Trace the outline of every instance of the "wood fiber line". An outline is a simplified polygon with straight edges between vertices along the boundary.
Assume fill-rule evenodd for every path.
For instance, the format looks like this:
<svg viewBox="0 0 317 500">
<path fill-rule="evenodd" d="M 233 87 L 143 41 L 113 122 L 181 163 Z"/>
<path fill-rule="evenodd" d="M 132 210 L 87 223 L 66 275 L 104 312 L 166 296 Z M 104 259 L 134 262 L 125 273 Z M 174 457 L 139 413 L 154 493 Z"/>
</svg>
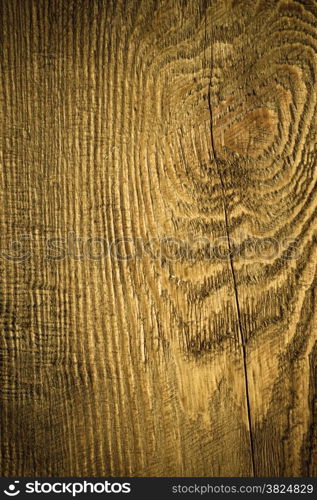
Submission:
<svg viewBox="0 0 317 500">
<path fill-rule="evenodd" d="M 252 474 L 254 477 L 255 471 L 254 444 L 253 439 L 253 433 L 251 415 L 248 375 L 245 335 L 242 328 L 240 306 L 236 279 L 233 262 L 232 245 L 230 237 L 227 204 L 227 200 L 226 189 L 219 164 L 219 160 L 216 152 L 213 129 L 213 106 L 211 101 L 212 79 L 212 74 L 211 72 L 208 89 L 208 105 L 210 116 L 210 128 L 211 150 L 210 161 L 215 164 L 221 187 L 225 230 L 227 242 L 228 258 L 229 260 L 236 307 L 237 319 L 239 334 L 239 338 L 241 346 L 241 350 L 243 361 L 243 372 L 245 384 L 245 391 L 246 405 L 248 417 L 248 427 L 250 443 L 250 447 L 252 466 Z M 215 67 L 213 59 L 212 50 L 210 61 L 211 68 Z"/>
<path fill-rule="evenodd" d="M 1 434 L 1 475 L 6 476 L 315 476 L 317 471 L 316 385 L 316 279 L 316 201 L 317 1 L 306 0 L 1 0 L 1 254 L 0 258 L 1 340 L 0 348 Z"/>
</svg>

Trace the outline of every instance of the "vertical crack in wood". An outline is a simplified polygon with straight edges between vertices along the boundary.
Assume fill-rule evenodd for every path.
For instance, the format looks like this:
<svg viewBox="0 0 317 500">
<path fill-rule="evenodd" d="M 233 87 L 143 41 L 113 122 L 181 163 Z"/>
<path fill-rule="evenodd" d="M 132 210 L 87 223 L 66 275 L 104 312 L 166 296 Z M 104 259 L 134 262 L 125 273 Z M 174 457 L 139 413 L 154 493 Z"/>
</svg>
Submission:
<svg viewBox="0 0 317 500">
<path fill-rule="evenodd" d="M 245 392 L 248 422 L 248 426 L 250 445 L 252 471 L 252 475 L 255 476 L 256 468 L 255 469 L 254 441 L 252 431 L 252 424 L 250 400 L 247 365 L 246 354 L 246 341 L 243 332 L 239 300 L 236 277 L 233 263 L 231 242 L 230 238 L 229 223 L 226 192 L 225 185 L 217 157 L 215 146 L 213 126 L 213 110 L 211 100 L 212 77 L 213 59 L 212 45 L 210 43 L 210 73 L 207 98 L 209 111 L 210 127 L 211 152 L 210 157 L 211 162 L 214 161 L 216 167 L 216 171 L 220 181 L 224 218 L 227 243 L 229 257 L 230 269 L 232 278 L 237 316 L 239 337 L 242 352 Z M 205 48 L 207 45 L 207 36 L 206 15 L 205 18 Z"/>
</svg>

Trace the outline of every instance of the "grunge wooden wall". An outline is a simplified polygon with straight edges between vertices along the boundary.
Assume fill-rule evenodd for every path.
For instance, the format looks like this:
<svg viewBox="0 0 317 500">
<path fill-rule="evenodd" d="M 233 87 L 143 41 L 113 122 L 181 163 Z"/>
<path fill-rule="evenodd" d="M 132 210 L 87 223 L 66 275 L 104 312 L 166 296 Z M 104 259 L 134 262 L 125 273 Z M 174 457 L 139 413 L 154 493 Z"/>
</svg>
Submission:
<svg viewBox="0 0 317 500">
<path fill-rule="evenodd" d="M 308 0 L 1 0 L 1 137 L 1 369 L 1 475 L 44 476 L 130 475 L 135 476 L 310 476 L 317 474 L 317 371 L 316 246 L 317 176 L 316 151 L 317 1 Z"/>
</svg>

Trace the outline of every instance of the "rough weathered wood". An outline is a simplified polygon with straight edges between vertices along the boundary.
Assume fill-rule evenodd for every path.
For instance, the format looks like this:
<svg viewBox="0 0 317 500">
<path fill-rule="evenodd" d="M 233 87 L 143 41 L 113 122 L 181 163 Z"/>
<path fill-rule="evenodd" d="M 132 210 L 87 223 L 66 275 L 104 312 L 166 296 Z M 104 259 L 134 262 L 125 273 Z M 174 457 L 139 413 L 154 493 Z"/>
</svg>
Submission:
<svg viewBox="0 0 317 500">
<path fill-rule="evenodd" d="M 137 476 L 312 476 L 317 474 L 316 381 L 317 372 L 316 275 L 316 126 L 317 2 L 313 0 L 125 0 L 1 0 L 1 82 L 2 86 L 1 227 L 1 475 L 48 476 L 130 475 Z M 96 258 L 102 242 L 117 243 L 106 255 Z"/>
</svg>

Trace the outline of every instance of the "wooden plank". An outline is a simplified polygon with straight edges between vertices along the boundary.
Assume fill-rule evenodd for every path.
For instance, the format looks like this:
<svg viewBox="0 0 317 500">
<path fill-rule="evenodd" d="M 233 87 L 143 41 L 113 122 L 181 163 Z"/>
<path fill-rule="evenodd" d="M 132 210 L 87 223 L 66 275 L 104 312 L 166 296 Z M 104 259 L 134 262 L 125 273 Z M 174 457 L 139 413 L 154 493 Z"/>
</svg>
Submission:
<svg viewBox="0 0 317 500">
<path fill-rule="evenodd" d="M 316 105 L 316 1 L 152 0 L 2 0 L 2 79 L 1 260 L 1 475 L 6 476 L 316 476 Z"/>
</svg>

